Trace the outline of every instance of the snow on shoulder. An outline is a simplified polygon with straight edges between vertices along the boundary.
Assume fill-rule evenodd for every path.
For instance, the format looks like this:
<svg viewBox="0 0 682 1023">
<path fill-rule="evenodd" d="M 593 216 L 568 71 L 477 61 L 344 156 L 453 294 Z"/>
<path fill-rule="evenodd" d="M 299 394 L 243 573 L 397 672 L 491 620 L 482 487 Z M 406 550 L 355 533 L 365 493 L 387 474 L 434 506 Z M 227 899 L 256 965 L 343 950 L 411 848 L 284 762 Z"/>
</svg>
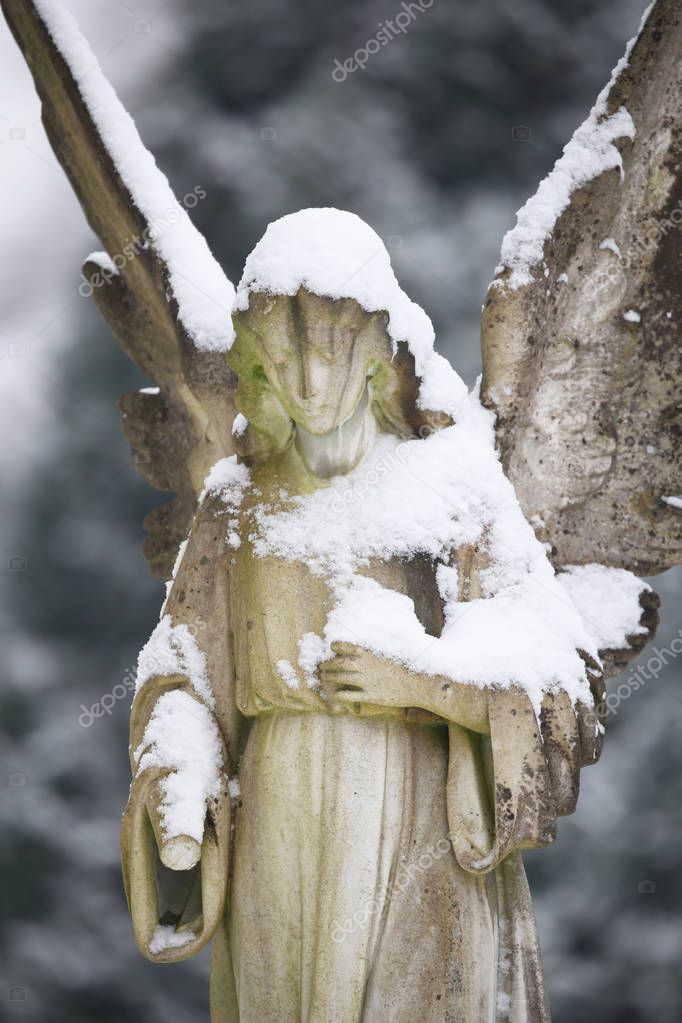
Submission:
<svg viewBox="0 0 682 1023">
<path fill-rule="evenodd" d="M 373 449 L 354 470 L 307 495 L 291 499 L 284 510 L 258 504 L 253 511 L 251 539 L 256 556 L 270 555 L 306 563 L 311 572 L 326 579 L 335 600 L 314 657 L 318 663 L 331 655 L 331 644 L 337 640 L 357 644 L 408 666 L 417 674 L 438 675 L 479 686 L 523 686 L 539 712 L 545 691 L 561 686 L 574 699 L 591 699 L 580 649 L 598 659 L 600 641 L 619 646 L 626 630 L 635 631 L 637 598 L 644 585 L 630 575 L 590 573 L 591 589 L 612 603 L 607 613 L 576 590 L 585 577 L 575 574 L 562 586 L 523 512 L 496 455 L 492 414 L 481 406 L 476 391 L 460 402 L 456 423 L 424 438 L 404 441 L 390 435 L 380 435 Z M 417 617 L 412 600 L 370 578 L 361 571 L 375 560 L 410 559 L 422 555 L 434 560 L 438 570 L 436 580 L 445 611 L 445 626 L 440 636 L 429 635 Z M 482 595 L 474 600 L 461 600 L 457 569 L 451 561 L 454 550 L 476 545 L 483 559 L 479 572 Z M 307 662 L 309 676 L 316 666 Z M 572 583 L 577 601 L 568 590 Z"/>
<path fill-rule="evenodd" d="M 388 333 L 395 348 L 399 342 L 405 342 L 414 358 L 417 375 L 421 378 L 420 406 L 437 412 L 452 400 L 453 391 L 460 398 L 466 394 L 466 388 L 448 362 L 434 351 L 434 330 L 431 321 L 422 308 L 408 297 L 397 281 L 384 243 L 374 230 L 355 214 L 333 208 L 309 208 L 283 217 L 269 224 L 265 234 L 248 256 L 238 288 L 235 309 L 247 310 L 251 292 L 293 296 L 303 286 L 312 293 L 334 299 L 352 298 L 369 312 L 384 310 L 388 313 Z"/>
<path fill-rule="evenodd" d="M 72 15 L 59 0 L 34 0 L 35 6 L 53 41 L 71 72 L 105 149 L 111 158 L 122 181 L 148 225 L 142 242 L 156 251 L 168 268 L 172 292 L 177 302 L 180 321 L 198 349 L 225 352 L 233 340 L 231 314 L 235 289 L 213 256 L 204 238 L 191 221 L 183 204 L 176 199 L 167 179 L 142 141 L 134 122 L 121 103 Z M 129 257 L 125 252 L 107 254 L 116 266 L 125 264 Z M 201 193 L 194 191 L 191 205 L 195 205 Z"/>
</svg>

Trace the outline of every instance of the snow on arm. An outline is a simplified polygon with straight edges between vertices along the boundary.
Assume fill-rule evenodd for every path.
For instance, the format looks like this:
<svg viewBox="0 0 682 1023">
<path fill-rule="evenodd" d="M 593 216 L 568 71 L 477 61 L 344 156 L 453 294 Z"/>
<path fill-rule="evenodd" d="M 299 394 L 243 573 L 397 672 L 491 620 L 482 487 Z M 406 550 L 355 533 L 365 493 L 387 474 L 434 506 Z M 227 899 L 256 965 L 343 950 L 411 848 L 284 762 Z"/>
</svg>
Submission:
<svg viewBox="0 0 682 1023">
<path fill-rule="evenodd" d="M 538 710 L 545 691 L 561 686 L 575 699 L 589 699 L 589 688 L 580 649 L 598 658 L 598 646 L 590 615 L 577 605 L 556 577 L 545 550 L 524 517 L 510 482 L 505 477 L 494 446 L 493 418 L 474 393 L 459 403 L 458 422 L 423 439 L 406 441 L 380 434 L 374 448 L 352 472 L 331 480 L 329 486 L 291 500 L 285 509 L 276 511 L 264 505 L 255 506 L 250 534 L 256 556 L 274 555 L 288 560 L 305 562 L 313 573 L 327 579 L 335 599 L 323 636 L 305 639 L 305 667 L 308 677 L 328 655 L 332 641 L 352 642 L 403 663 L 417 674 L 439 675 L 480 686 L 522 686 Z M 416 617 L 413 601 L 360 573 L 372 560 L 409 559 L 422 554 L 437 564 L 437 580 L 445 612 L 445 626 L 440 636 L 429 635 Z M 485 546 L 487 557 L 480 574 L 483 597 L 458 603 L 457 570 L 449 566 L 452 551 L 465 545 Z M 362 497 L 349 508 L 340 497 L 356 490 Z M 588 608 L 599 622 L 598 609 Z"/>
<path fill-rule="evenodd" d="M 149 226 L 149 244 L 156 250 L 168 268 L 172 292 L 177 302 L 179 319 L 198 349 L 225 352 L 233 341 L 231 314 L 234 298 L 234 288 L 211 253 L 205 239 L 192 223 L 186 211 L 176 198 L 166 178 L 143 143 L 132 119 L 121 103 L 74 19 L 59 0 L 35 0 L 35 5 L 53 40 L 70 69 L 104 146 L 114 163 L 122 181 Z M 109 253 L 113 260 L 119 253 Z"/>
<path fill-rule="evenodd" d="M 148 721 L 141 745 L 133 752 L 138 774 L 149 768 L 159 768 L 170 772 L 160 779 L 162 800 L 159 808 L 162 828 L 166 841 L 184 834 L 193 838 L 199 843 L 202 841 L 206 811 L 209 800 L 219 796 L 223 763 L 223 745 L 217 725 L 209 710 L 188 693 L 181 690 L 172 690 L 160 696 Z"/>
<path fill-rule="evenodd" d="M 600 650 L 625 648 L 629 646 L 627 636 L 647 633 L 646 628 L 640 622 L 642 611 L 640 596 L 652 588 L 629 571 L 595 564 L 582 566 L 569 566 L 557 576 L 558 581 L 585 619 L 597 645 Z"/>
<path fill-rule="evenodd" d="M 157 625 L 148 641 L 139 654 L 135 689 L 136 694 L 145 683 L 154 678 L 175 675 L 183 676 L 200 699 L 212 710 L 215 703 L 208 675 L 206 659 L 189 627 L 185 624 L 173 625 L 170 615 L 164 615 Z"/>
</svg>

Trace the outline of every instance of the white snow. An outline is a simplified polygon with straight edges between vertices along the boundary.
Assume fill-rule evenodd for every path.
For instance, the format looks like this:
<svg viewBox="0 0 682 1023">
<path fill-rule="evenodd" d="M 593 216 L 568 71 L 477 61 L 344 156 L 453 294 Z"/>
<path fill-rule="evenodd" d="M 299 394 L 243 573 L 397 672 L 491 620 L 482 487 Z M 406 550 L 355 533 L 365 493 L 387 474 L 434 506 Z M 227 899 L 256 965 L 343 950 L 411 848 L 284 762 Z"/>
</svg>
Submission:
<svg viewBox="0 0 682 1023">
<path fill-rule="evenodd" d="M 204 482 L 204 487 L 199 498 L 200 504 L 208 494 L 218 495 L 224 503 L 234 508 L 239 507 L 245 487 L 249 484 L 250 474 L 248 468 L 237 461 L 237 456 L 233 455 L 221 459 L 213 465 Z"/>
<path fill-rule="evenodd" d="M 607 115 L 608 96 L 616 80 L 627 65 L 630 54 L 651 10 L 651 5 L 644 14 L 637 35 L 628 44 L 624 55 L 616 65 L 607 84 L 600 94 L 588 117 L 576 131 L 550 173 L 541 183 L 537 191 L 517 213 L 517 223 L 505 236 L 502 243 L 500 264 L 496 269 L 496 274 L 508 269 L 512 272 L 506 281 L 496 280 L 492 284 L 516 289 L 529 284 L 533 281 L 532 269 L 542 260 L 545 241 L 549 238 L 559 217 L 568 206 L 575 191 L 608 170 L 618 169 L 623 177 L 622 157 L 614 143 L 620 139 L 635 137 L 635 126 L 629 112 L 622 106 L 611 115 Z"/>
<path fill-rule="evenodd" d="M 118 275 L 119 271 L 107 252 L 103 251 L 94 251 L 87 256 L 85 262 L 93 262 L 109 275 Z"/>
<path fill-rule="evenodd" d="M 670 506 L 678 509 L 682 509 L 682 496 L 663 496 L 661 499 L 662 501 Z"/>
<path fill-rule="evenodd" d="M 404 442 L 386 434 L 379 437 L 372 451 L 355 470 L 308 495 L 290 500 L 286 509 L 274 511 L 262 504 L 254 509 L 251 537 L 257 556 L 273 555 L 306 563 L 312 572 L 328 580 L 336 601 L 322 637 L 307 633 L 299 647 L 308 677 L 329 654 L 331 641 L 353 642 L 406 664 L 415 671 L 479 685 L 522 685 L 539 708 L 543 691 L 560 684 L 574 697 L 587 696 L 587 682 L 578 647 L 598 656 L 594 634 L 555 576 L 544 549 L 525 519 L 494 450 L 493 418 L 472 394 L 460 405 L 457 423 L 424 439 Z M 437 579 L 446 612 L 446 625 L 440 638 L 427 634 L 417 618 L 412 601 L 359 573 L 372 559 L 409 558 L 425 553 L 439 564 Z M 483 598 L 458 603 L 456 569 L 447 566 L 451 550 L 476 542 L 488 550 L 491 564 L 481 572 Z M 392 465 L 391 472 L 380 477 L 350 513 L 340 513 L 338 495 L 369 474 L 377 461 Z M 401 459 L 390 455 L 400 443 Z"/>
<path fill-rule="evenodd" d="M 578 609 L 592 634 L 596 645 L 602 650 L 628 647 L 626 636 L 642 634 L 647 631 L 640 623 L 642 611 L 639 601 L 641 593 L 651 590 L 647 584 L 628 571 L 595 564 L 581 566 L 568 566 L 558 577 L 559 582 Z"/>
<path fill-rule="evenodd" d="M 493 416 L 480 405 L 476 391 L 463 400 L 458 397 L 457 423 L 420 440 L 406 441 L 380 434 L 373 449 L 352 472 L 305 496 L 290 499 L 283 509 L 258 504 L 251 514 L 251 540 L 257 557 L 270 555 L 306 563 L 313 573 L 328 580 L 335 602 L 321 637 L 309 632 L 299 640 L 299 662 L 310 685 L 319 662 L 331 656 L 331 642 L 348 641 L 403 663 L 417 673 L 441 676 L 482 686 L 523 686 L 539 711 L 544 692 L 559 685 L 574 699 L 590 697 L 580 648 L 597 659 L 600 646 L 626 646 L 625 635 L 639 631 L 639 593 L 648 587 L 629 573 L 590 565 L 556 576 L 541 544 L 523 515 L 510 482 L 505 478 L 495 450 Z M 446 613 L 442 636 L 430 636 L 418 620 L 411 600 L 361 573 L 372 559 L 411 558 L 422 553 L 437 563 L 437 583 Z M 459 602 L 457 568 L 449 564 L 451 551 L 468 544 L 477 544 L 489 562 L 480 572 L 483 597 Z M 375 473 L 376 482 L 349 511 L 338 496 L 371 474 L 377 464 L 391 465 L 390 473 Z"/>
<path fill-rule="evenodd" d="M 600 250 L 608 250 L 612 252 L 620 258 L 621 254 L 620 248 L 612 237 L 608 237 L 603 240 L 599 245 Z"/>
<path fill-rule="evenodd" d="M 276 664 L 276 670 L 288 688 L 295 690 L 300 688 L 299 680 L 295 670 L 289 661 L 284 659 L 279 659 Z"/>
<path fill-rule="evenodd" d="M 235 416 L 232 427 L 232 435 L 236 437 L 241 437 L 245 432 L 248 426 L 248 419 L 241 413 L 237 413 Z"/>
<path fill-rule="evenodd" d="M 313 293 L 335 299 L 352 298 L 369 312 L 383 310 L 389 314 L 388 333 L 394 346 L 404 341 L 414 357 L 417 375 L 422 379 L 419 404 L 426 409 L 442 409 L 444 393 L 454 403 L 465 394 L 464 385 L 447 361 L 433 351 L 434 333 L 431 321 L 422 308 L 411 300 L 400 287 L 391 266 L 389 254 L 381 238 L 355 214 L 332 208 L 309 208 L 283 217 L 269 224 L 263 237 L 248 256 L 237 292 L 235 309 L 248 309 L 250 293 L 257 292 L 278 295 L 294 295 L 302 285 Z"/>
<path fill-rule="evenodd" d="M 160 392 L 160 388 L 155 386 L 149 386 L 151 387 L 140 388 L 139 393 L 150 395 L 158 395 Z"/>
<path fill-rule="evenodd" d="M 149 953 L 157 954 L 171 948 L 180 948 L 194 940 L 197 935 L 191 931 L 176 931 L 173 925 L 157 925 L 148 945 Z"/>
<path fill-rule="evenodd" d="M 298 660 L 305 677 L 306 685 L 313 689 L 320 687 L 316 674 L 317 665 L 332 656 L 330 642 L 312 632 L 306 632 L 298 641 L 299 656 Z"/>
<path fill-rule="evenodd" d="M 187 624 L 173 625 L 170 615 L 164 615 L 157 625 L 148 641 L 139 654 L 135 689 L 136 693 L 149 679 L 173 675 L 179 675 L 188 680 L 192 688 L 208 707 L 214 709 L 215 703 L 208 675 L 206 660 Z"/>
<path fill-rule="evenodd" d="M 137 774 L 149 768 L 161 768 L 169 771 L 160 781 L 163 798 L 160 808 L 161 826 L 167 840 L 185 834 L 201 844 L 208 801 L 219 794 L 223 755 L 223 745 L 215 719 L 208 709 L 190 694 L 180 689 L 164 692 L 156 702 L 140 745 L 134 752 Z"/>
<path fill-rule="evenodd" d="M 58 0 L 35 0 L 35 5 L 51 36 L 73 74 L 85 104 L 124 184 L 150 227 L 149 245 L 156 250 L 168 267 L 172 292 L 178 304 L 179 319 L 198 349 L 225 352 L 233 340 L 231 313 L 234 297 L 234 288 L 212 255 L 204 238 L 194 226 L 182 204 L 175 197 L 166 178 L 141 140 L 134 123 L 101 70 L 98 62 L 73 17 Z M 108 262 L 127 258 L 123 253 L 109 253 Z"/>
<path fill-rule="evenodd" d="M 641 321 L 641 316 L 639 312 L 635 310 L 631 309 L 626 311 L 623 315 L 623 319 L 629 322 L 638 323 Z"/>
</svg>

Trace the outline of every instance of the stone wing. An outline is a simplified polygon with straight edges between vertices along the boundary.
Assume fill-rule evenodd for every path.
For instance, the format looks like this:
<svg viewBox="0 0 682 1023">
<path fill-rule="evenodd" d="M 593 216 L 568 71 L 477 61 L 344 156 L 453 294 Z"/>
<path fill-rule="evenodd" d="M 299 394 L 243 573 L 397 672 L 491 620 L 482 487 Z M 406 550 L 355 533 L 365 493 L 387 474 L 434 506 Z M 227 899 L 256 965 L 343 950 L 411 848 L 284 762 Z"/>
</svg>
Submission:
<svg viewBox="0 0 682 1023">
<path fill-rule="evenodd" d="M 156 488 L 175 492 L 175 498 L 148 516 L 145 553 L 155 574 L 169 579 L 179 542 L 186 537 L 205 474 L 218 459 L 230 453 L 233 380 L 224 358 L 232 339 L 231 313 L 234 290 L 186 212 L 202 199 L 200 187 L 179 201 L 141 139 L 73 19 L 58 0 L 0 0 L 5 16 L 30 68 L 42 105 L 42 119 L 52 146 L 105 252 L 93 254 L 84 262 L 81 294 L 91 294 L 120 345 L 157 386 L 123 396 L 121 403 L 123 426 L 140 473 Z"/>
<path fill-rule="evenodd" d="M 482 315 L 483 401 L 497 413 L 498 442 L 503 464 L 539 537 L 550 543 L 555 567 L 593 562 L 643 575 L 660 572 L 682 560 L 682 394 L 679 387 L 682 365 L 682 131 L 682 11 L 677 0 L 656 0 L 591 112 L 537 192 L 517 214 L 517 224 L 504 238 L 500 265 L 488 292 Z"/>
</svg>

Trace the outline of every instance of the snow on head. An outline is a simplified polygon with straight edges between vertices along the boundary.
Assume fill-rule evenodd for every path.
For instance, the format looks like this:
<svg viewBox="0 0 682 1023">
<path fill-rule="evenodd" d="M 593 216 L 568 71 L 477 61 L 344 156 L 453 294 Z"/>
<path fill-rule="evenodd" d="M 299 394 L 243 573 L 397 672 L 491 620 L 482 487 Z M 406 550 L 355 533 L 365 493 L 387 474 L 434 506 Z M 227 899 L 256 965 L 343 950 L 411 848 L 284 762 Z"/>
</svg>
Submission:
<svg viewBox="0 0 682 1023">
<path fill-rule="evenodd" d="M 417 375 L 422 379 L 420 406 L 435 411 L 443 409 L 444 393 L 450 401 L 453 390 L 464 396 L 464 385 L 447 361 L 433 351 L 434 331 L 431 321 L 423 309 L 409 298 L 398 284 L 384 243 L 374 230 L 355 214 L 332 208 L 309 208 L 283 217 L 269 225 L 263 237 L 248 256 L 237 292 L 236 309 L 246 310 L 251 292 L 293 296 L 302 286 L 314 294 L 335 299 L 352 298 L 369 312 L 384 311 L 388 313 L 388 333 L 394 346 L 405 341 L 414 358 Z"/>
<path fill-rule="evenodd" d="M 34 0 L 36 8 L 53 41 L 69 68 L 104 146 L 111 158 L 122 181 L 147 223 L 149 238 L 143 238 L 144 245 L 155 249 L 168 268 L 172 293 L 178 305 L 178 318 L 198 349 L 226 352 L 233 339 L 231 315 L 235 289 L 211 253 L 205 239 L 192 223 L 183 204 L 194 206 L 205 193 L 199 187 L 187 195 L 182 203 L 177 200 L 166 178 L 143 143 L 132 119 L 121 103 L 70 12 L 65 9 L 60 0 Z M 122 253 L 108 253 L 115 266 L 123 265 L 132 257 L 125 250 L 130 249 L 135 239 L 129 239 Z"/>
</svg>

